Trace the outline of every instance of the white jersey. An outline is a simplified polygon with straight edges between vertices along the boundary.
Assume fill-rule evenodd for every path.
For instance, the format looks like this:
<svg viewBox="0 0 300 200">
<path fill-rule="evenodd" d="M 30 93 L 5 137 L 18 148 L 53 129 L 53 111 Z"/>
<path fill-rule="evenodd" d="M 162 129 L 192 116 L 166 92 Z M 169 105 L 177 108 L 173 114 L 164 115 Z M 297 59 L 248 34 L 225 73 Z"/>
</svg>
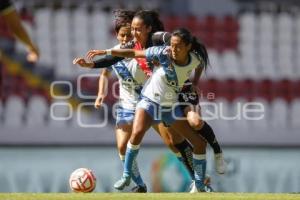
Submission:
<svg viewBox="0 0 300 200">
<path fill-rule="evenodd" d="M 147 79 L 146 75 L 145 74 L 141 69 L 135 59 L 125 59 L 121 61 L 112 66 L 112 68 L 116 74 L 118 78 L 119 82 L 119 106 L 120 106 L 125 109 L 134 110 L 139 99 L 141 89 Z M 113 49 L 120 48 L 120 45 L 116 45 Z"/>
<path fill-rule="evenodd" d="M 170 107 L 177 102 L 178 95 L 178 91 L 180 91 L 183 86 L 185 81 L 189 78 L 193 70 L 198 67 L 201 62 L 197 56 L 193 53 L 188 54 L 190 58 L 188 64 L 184 66 L 179 66 L 172 62 L 169 56 L 168 47 L 160 46 L 162 47 L 151 47 L 146 50 L 146 57 L 148 61 L 153 60 L 159 60 L 160 66 L 155 68 L 153 74 L 149 80 L 145 84 L 142 91 L 142 95 L 159 104 L 163 106 Z"/>
</svg>

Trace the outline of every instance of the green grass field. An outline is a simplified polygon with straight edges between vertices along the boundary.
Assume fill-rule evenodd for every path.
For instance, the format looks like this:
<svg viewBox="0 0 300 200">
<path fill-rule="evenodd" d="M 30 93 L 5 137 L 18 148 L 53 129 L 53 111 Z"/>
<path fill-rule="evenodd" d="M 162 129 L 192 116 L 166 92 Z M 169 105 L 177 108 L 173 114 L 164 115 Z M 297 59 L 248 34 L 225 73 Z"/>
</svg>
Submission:
<svg viewBox="0 0 300 200">
<path fill-rule="evenodd" d="M 0 200 L 105 200 L 167 200 L 300 200 L 300 194 L 268 194 L 246 193 L 199 193 L 195 194 L 181 193 L 150 193 L 144 194 L 122 193 L 96 193 L 86 194 L 64 193 L 9 193 L 0 193 Z"/>
</svg>

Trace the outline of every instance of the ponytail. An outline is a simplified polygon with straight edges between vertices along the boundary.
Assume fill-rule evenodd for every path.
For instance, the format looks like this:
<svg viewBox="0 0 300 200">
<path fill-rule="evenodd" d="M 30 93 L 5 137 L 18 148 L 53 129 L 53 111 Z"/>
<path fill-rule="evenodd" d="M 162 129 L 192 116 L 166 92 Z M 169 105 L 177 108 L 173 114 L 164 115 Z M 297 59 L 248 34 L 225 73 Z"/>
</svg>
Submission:
<svg viewBox="0 0 300 200">
<path fill-rule="evenodd" d="M 201 59 L 202 57 L 203 62 L 203 66 L 205 70 L 206 68 L 209 64 L 209 59 L 208 55 L 207 50 L 203 43 L 199 42 L 196 37 L 193 36 L 192 39 L 192 45 L 191 50 Z"/>
</svg>

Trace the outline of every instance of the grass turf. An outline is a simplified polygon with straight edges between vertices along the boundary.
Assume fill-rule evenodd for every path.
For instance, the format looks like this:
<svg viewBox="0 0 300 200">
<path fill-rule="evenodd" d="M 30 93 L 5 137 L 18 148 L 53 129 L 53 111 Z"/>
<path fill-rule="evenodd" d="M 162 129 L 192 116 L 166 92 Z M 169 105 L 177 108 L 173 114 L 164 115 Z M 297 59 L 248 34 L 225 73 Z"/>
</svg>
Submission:
<svg viewBox="0 0 300 200">
<path fill-rule="evenodd" d="M 267 194 L 263 193 L 257 194 L 259 193 L 198 193 L 194 194 L 184 193 L 150 193 L 144 194 L 122 193 L 94 193 L 86 194 L 64 193 L 0 193 L 0 200 L 105 200 L 167 200 L 228 200 L 300 200 L 300 194 L 285 194 L 279 193 L 273 194 L 269 193 Z"/>
</svg>

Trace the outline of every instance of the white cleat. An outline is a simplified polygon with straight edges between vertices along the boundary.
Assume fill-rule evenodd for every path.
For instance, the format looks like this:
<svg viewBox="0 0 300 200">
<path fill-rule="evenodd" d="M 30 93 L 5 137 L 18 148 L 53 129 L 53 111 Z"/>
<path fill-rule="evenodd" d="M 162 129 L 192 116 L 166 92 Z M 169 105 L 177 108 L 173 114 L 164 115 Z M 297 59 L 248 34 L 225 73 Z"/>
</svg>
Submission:
<svg viewBox="0 0 300 200">
<path fill-rule="evenodd" d="M 218 174 L 225 174 L 226 170 L 226 163 L 223 156 L 223 153 L 218 153 L 220 154 L 215 154 L 215 167 Z"/>
<path fill-rule="evenodd" d="M 188 193 L 197 193 L 198 191 L 195 184 L 195 180 L 194 182 L 193 180 L 190 186 L 190 192 Z"/>
<path fill-rule="evenodd" d="M 211 179 L 209 175 L 206 175 L 205 178 L 204 182 L 205 186 L 205 191 L 200 191 L 196 188 L 195 181 L 193 180 L 190 186 L 190 189 L 189 193 L 193 193 L 204 192 L 213 192 L 213 190 L 210 185 L 211 181 Z"/>
</svg>

